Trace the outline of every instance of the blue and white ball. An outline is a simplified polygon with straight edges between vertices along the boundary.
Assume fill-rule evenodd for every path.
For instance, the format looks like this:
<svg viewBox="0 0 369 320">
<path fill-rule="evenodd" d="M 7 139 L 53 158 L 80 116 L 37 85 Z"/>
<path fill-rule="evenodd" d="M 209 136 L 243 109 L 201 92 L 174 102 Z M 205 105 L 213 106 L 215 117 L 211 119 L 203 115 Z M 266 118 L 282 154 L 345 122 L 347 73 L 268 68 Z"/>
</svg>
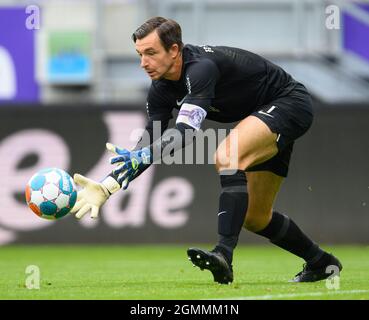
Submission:
<svg viewBox="0 0 369 320">
<path fill-rule="evenodd" d="M 54 168 L 48 168 L 39 171 L 31 177 L 26 187 L 26 201 L 31 210 L 40 217 L 47 219 L 58 219 L 68 214 L 75 204 L 77 197 L 77 192 L 73 180 L 69 174 L 62 169 Z"/>
</svg>

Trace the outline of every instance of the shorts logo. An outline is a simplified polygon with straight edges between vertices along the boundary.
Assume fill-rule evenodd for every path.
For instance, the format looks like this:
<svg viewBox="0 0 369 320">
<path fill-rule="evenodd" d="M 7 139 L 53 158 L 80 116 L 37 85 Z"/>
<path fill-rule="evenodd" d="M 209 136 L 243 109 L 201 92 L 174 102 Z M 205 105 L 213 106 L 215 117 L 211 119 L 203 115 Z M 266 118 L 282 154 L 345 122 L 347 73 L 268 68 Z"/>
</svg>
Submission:
<svg viewBox="0 0 369 320">
<path fill-rule="evenodd" d="M 266 112 L 261 110 L 259 111 L 258 112 L 258 113 L 268 116 L 272 118 L 274 118 L 274 116 L 270 114 L 273 110 L 277 108 L 276 106 L 273 106 L 266 111 Z"/>
</svg>

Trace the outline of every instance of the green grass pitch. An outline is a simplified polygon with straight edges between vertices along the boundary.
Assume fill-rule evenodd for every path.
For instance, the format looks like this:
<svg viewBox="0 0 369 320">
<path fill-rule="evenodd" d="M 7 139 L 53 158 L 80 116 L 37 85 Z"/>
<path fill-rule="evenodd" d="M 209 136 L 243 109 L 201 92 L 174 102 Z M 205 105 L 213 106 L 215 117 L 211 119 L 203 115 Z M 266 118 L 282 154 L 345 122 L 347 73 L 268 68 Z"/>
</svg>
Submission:
<svg viewBox="0 0 369 320">
<path fill-rule="evenodd" d="M 302 260 L 273 246 L 239 246 L 235 252 L 234 265 L 235 281 L 230 285 L 221 285 L 214 283 L 210 271 L 195 269 L 187 259 L 186 250 L 188 246 L 181 245 L 93 246 L 32 246 L 10 246 L 0 247 L 0 299 L 120 299 L 127 300 L 168 299 L 172 300 L 189 299 L 314 299 L 369 299 L 369 246 L 322 246 L 341 260 L 344 267 L 339 283 L 339 289 L 327 289 L 326 281 L 298 284 L 287 281 L 302 269 Z M 35 276 L 35 272 L 25 273 L 28 265 L 38 266 L 40 273 L 40 289 L 28 289 L 29 276 Z M 206 245 L 200 245 L 205 249 L 211 249 Z"/>
</svg>

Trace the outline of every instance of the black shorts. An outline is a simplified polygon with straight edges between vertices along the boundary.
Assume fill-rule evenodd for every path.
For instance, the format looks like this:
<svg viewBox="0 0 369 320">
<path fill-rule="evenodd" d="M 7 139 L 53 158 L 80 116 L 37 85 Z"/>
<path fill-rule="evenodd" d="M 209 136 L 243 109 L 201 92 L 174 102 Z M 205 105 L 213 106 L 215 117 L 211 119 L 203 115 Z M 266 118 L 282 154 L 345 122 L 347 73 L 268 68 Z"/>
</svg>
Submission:
<svg viewBox="0 0 369 320">
<path fill-rule="evenodd" d="M 272 132 L 277 134 L 277 139 L 278 153 L 272 158 L 262 163 L 246 169 L 246 171 L 270 171 L 282 177 L 287 177 L 290 159 L 293 148 L 294 141 L 305 133 L 311 126 L 313 119 L 312 101 L 310 96 L 303 85 L 299 85 L 287 96 L 276 99 L 270 103 L 263 106 L 251 114 L 259 118 L 269 127 Z"/>
</svg>

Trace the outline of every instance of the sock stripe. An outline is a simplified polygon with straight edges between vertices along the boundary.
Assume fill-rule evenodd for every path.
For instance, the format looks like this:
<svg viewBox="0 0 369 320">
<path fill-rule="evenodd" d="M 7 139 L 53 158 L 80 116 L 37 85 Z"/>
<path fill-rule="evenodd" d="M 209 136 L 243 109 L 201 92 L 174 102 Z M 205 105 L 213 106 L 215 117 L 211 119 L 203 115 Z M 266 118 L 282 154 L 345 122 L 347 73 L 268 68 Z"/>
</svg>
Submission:
<svg viewBox="0 0 369 320">
<path fill-rule="evenodd" d="M 238 186 L 232 186 L 224 187 L 221 189 L 221 193 L 227 192 L 230 193 L 247 193 L 247 190 L 246 185 L 242 185 Z"/>
<path fill-rule="evenodd" d="M 323 256 L 324 252 L 325 251 L 319 250 L 318 249 L 318 245 L 314 243 L 309 250 L 306 255 L 306 260 L 309 264 L 313 264 L 317 262 Z M 310 258 L 311 255 L 314 254 L 315 252 L 315 255 Z"/>
<path fill-rule="evenodd" d="M 245 171 L 236 169 L 227 169 L 220 171 L 219 174 L 221 177 L 224 176 L 234 176 L 236 174 L 243 174 L 241 173 L 245 174 Z"/>
<path fill-rule="evenodd" d="M 281 228 L 277 234 L 272 238 L 269 240 L 273 243 L 277 242 L 282 239 L 286 234 L 290 224 L 290 220 L 288 216 L 284 215 L 283 216 L 283 224 Z"/>
</svg>

